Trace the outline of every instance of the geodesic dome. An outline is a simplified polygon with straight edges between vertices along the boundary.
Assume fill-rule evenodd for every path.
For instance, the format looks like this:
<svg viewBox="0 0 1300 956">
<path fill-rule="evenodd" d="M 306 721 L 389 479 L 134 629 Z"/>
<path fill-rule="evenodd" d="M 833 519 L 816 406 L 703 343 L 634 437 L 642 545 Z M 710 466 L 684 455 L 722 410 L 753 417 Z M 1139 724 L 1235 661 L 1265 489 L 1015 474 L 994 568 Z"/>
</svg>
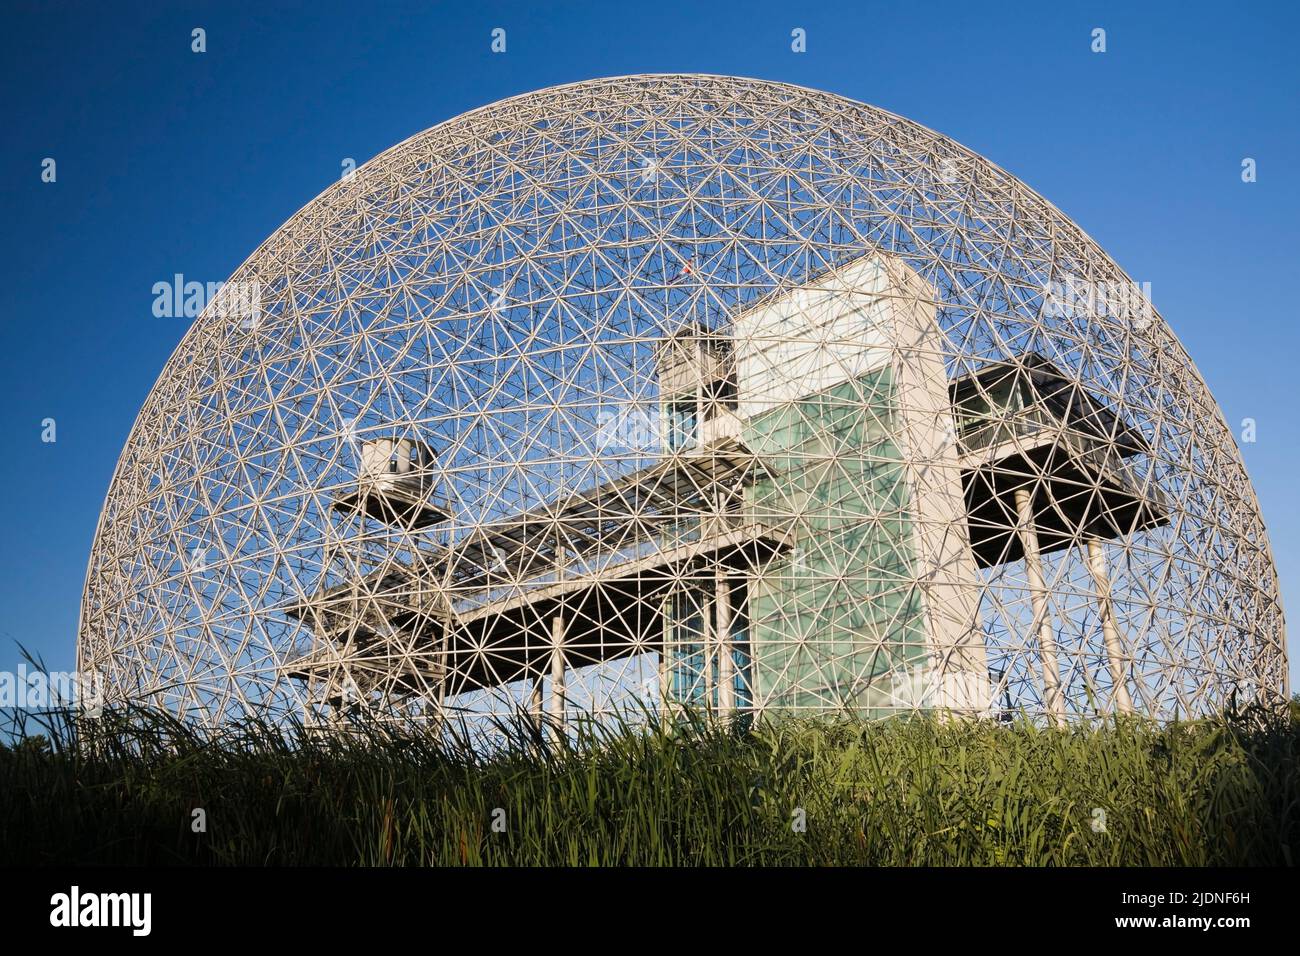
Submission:
<svg viewBox="0 0 1300 956">
<path fill-rule="evenodd" d="M 1287 693 L 1283 618 L 1268 540 L 1232 434 L 1188 356 L 1131 279 L 1067 218 L 1007 173 L 938 134 L 868 105 L 783 84 L 710 76 L 640 76 L 572 84 L 510 99 L 440 124 L 383 153 L 306 205 L 247 260 L 191 327 L 148 397 L 118 462 L 92 550 L 79 630 L 79 667 L 102 674 L 110 697 L 144 699 L 214 723 L 251 712 L 337 719 L 362 709 L 436 719 L 523 711 L 553 722 L 638 701 L 663 712 L 694 705 L 725 715 L 943 710 L 990 716 L 1017 710 L 1056 720 L 1114 712 L 1205 713 L 1236 697 L 1276 701 Z"/>
</svg>

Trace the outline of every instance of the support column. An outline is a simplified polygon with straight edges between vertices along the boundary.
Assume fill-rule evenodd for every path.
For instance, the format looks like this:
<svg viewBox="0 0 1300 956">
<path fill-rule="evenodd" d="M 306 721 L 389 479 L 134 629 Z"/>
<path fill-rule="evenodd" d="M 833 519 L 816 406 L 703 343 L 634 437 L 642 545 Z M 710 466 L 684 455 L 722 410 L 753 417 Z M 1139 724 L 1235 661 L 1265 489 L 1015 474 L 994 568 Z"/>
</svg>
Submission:
<svg viewBox="0 0 1300 956">
<path fill-rule="evenodd" d="M 540 731 L 544 725 L 543 698 L 543 671 L 539 668 L 531 679 L 531 683 L 528 713 L 535 727 Z"/>
<path fill-rule="evenodd" d="M 550 665 L 551 688 L 549 717 L 556 735 L 562 737 L 564 730 L 565 706 L 565 659 L 563 647 L 566 634 L 566 624 L 562 612 L 557 612 L 552 621 L 552 647 Z"/>
<path fill-rule="evenodd" d="M 670 663 L 673 643 L 672 637 L 674 624 L 672 593 L 671 589 L 661 603 L 662 624 L 661 647 L 659 658 L 658 680 L 659 684 L 659 714 L 661 721 L 666 722 L 670 713 L 671 671 Z"/>
<path fill-rule="evenodd" d="M 1104 544 L 1097 537 L 1090 537 L 1087 542 L 1088 565 L 1096 587 L 1099 613 L 1112 683 L 1112 705 L 1117 713 L 1130 714 L 1134 711 L 1127 685 L 1128 671 L 1124 642 L 1121 637 L 1114 613 Z"/>
<path fill-rule="evenodd" d="M 732 613 L 730 593 L 730 583 L 723 568 L 719 566 L 716 578 L 715 600 L 716 620 L 716 643 L 719 663 L 718 672 L 718 707 L 720 715 L 726 718 L 731 716 L 735 709 L 735 685 L 734 652 L 731 633 Z"/>
<path fill-rule="evenodd" d="M 439 734 L 445 730 L 447 722 L 447 714 L 446 701 L 448 677 L 450 670 L 447 652 L 442 651 L 442 662 L 439 666 L 438 686 L 435 698 L 436 718 L 436 724 Z"/>
<path fill-rule="evenodd" d="M 698 380 L 695 387 L 696 409 L 693 443 L 694 447 L 701 447 L 703 443 L 704 417 L 705 409 L 703 373 L 698 370 L 700 345 L 696 343 L 697 359 L 697 376 Z"/>
<path fill-rule="evenodd" d="M 1037 533 L 1034 524 L 1030 492 L 1024 488 L 1017 488 L 1014 494 L 1018 518 L 1018 529 L 1024 552 L 1024 560 L 1033 611 L 1033 631 L 1037 634 L 1043 669 L 1044 699 L 1048 712 L 1057 724 L 1064 723 L 1065 710 L 1062 694 L 1057 649 Z"/>
<path fill-rule="evenodd" d="M 703 682 L 704 686 L 704 707 L 707 712 L 715 714 L 714 691 L 715 687 L 714 670 L 714 656 L 717 650 L 717 631 L 715 619 L 716 601 L 710 596 L 708 586 L 704 585 L 697 590 L 700 603 L 700 611 Z"/>
</svg>

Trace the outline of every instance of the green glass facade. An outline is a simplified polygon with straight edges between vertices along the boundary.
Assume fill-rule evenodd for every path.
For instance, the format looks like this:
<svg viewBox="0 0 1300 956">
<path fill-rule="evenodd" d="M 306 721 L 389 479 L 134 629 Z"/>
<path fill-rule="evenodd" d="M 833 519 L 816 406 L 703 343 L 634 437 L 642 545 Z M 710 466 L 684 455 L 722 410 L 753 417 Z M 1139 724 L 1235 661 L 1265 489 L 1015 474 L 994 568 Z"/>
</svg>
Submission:
<svg viewBox="0 0 1300 956">
<path fill-rule="evenodd" d="M 748 609 L 754 688 L 768 710 L 841 707 L 870 712 L 884 704 L 888 694 L 879 677 L 921 664 L 925 657 L 925 633 L 920 592 L 911 584 L 912 536 L 909 494 L 902 454 L 894 440 L 897 409 L 890 367 L 886 367 L 755 416 L 745 424 L 744 441 L 764 460 L 772 474 L 747 489 L 747 506 L 759 520 L 791 525 L 796 533 L 794 550 L 766 566 L 750 581 Z"/>
</svg>

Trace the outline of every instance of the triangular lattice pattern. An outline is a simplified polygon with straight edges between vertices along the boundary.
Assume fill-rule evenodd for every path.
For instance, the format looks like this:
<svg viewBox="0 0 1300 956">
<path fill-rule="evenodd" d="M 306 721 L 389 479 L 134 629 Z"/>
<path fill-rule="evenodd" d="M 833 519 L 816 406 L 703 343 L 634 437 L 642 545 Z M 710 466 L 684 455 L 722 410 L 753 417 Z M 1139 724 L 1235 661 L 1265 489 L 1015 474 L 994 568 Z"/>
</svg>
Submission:
<svg viewBox="0 0 1300 956">
<path fill-rule="evenodd" d="M 230 281 L 257 294 L 251 312 L 215 301 L 193 325 L 148 397 L 118 463 L 91 555 L 79 637 L 79 666 L 104 674 L 111 696 L 146 697 L 202 721 L 293 711 L 327 721 L 364 707 L 441 719 L 531 709 L 541 719 L 642 701 L 659 710 L 689 701 L 725 712 L 896 712 L 931 706 L 987 714 L 1022 709 L 1052 720 L 1129 709 L 1162 716 L 1210 711 L 1237 697 L 1274 700 L 1287 692 L 1283 621 L 1269 543 L 1231 432 L 1183 348 L 1125 274 L 1061 213 L 1001 169 L 917 124 L 839 97 L 779 84 L 721 77 L 649 76 L 587 82 L 518 97 L 461 116 L 400 143 L 312 201 L 260 247 Z"/>
</svg>

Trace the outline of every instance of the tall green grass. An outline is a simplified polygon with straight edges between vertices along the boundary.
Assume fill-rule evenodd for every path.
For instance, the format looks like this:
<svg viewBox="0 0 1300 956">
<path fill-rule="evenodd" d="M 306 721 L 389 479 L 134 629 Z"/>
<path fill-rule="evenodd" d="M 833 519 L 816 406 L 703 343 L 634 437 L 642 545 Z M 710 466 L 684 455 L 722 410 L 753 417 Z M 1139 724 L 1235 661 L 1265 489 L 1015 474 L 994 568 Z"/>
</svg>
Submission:
<svg viewBox="0 0 1300 956">
<path fill-rule="evenodd" d="M 505 727 L 494 749 L 378 727 L 332 736 L 250 722 L 208 734 L 161 714 L 133 710 L 82 723 L 78 740 L 66 725 L 40 736 L 28 734 L 0 749 L 0 863 L 74 863 L 433 865 L 1186 865 L 1291 864 L 1300 845 L 1300 724 L 1290 721 L 1226 719 L 1163 726 L 1136 720 L 1058 731 L 1033 726 L 914 719 L 885 722 L 791 720 L 744 729 L 692 718 L 670 729 L 627 723 L 581 726 L 571 740 L 556 744 L 521 722 Z M 206 814 L 206 833 L 192 832 L 195 809 Z"/>
</svg>

